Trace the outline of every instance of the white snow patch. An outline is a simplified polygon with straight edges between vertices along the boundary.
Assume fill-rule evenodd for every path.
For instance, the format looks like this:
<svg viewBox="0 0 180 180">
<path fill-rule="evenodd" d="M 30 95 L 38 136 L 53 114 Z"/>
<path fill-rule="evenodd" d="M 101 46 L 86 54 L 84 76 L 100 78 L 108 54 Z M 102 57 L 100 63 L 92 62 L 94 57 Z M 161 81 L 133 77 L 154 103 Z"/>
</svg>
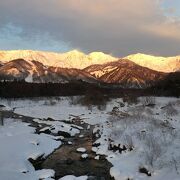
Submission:
<svg viewBox="0 0 180 180">
<path fill-rule="evenodd" d="M 88 154 L 84 153 L 86 154 L 82 154 L 81 157 L 84 159 L 88 158 Z"/>
<path fill-rule="evenodd" d="M 83 176 L 77 177 L 72 175 L 69 175 L 65 176 L 59 179 L 60 180 L 87 180 L 88 178 L 88 176 Z"/>
<path fill-rule="evenodd" d="M 84 148 L 79 148 L 78 147 L 77 152 L 82 152 L 82 153 L 86 152 L 86 149 Z"/>
<path fill-rule="evenodd" d="M 30 83 L 33 82 L 33 78 L 31 72 L 25 79 L 25 81 Z"/>
</svg>

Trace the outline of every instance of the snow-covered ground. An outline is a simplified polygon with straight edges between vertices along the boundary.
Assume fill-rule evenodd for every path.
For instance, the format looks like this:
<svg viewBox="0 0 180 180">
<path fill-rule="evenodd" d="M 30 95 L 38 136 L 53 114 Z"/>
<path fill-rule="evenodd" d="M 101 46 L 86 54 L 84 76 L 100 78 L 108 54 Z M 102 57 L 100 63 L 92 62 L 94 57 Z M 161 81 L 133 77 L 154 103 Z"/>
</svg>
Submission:
<svg viewBox="0 0 180 180">
<path fill-rule="evenodd" d="M 71 103 L 72 99 L 73 98 L 65 97 L 58 97 L 56 98 L 40 98 L 26 99 L 18 100 L 10 99 L 6 100 L 2 99 L 1 104 L 5 105 L 9 108 L 14 109 L 14 112 L 20 114 L 36 118 L 47 118 L 49 117 L 55 120 L 71 120 L 75 117 L 73 116 L 78 116 L 84 119 L 86 123 L 93 124 L 101 123 L 103 118 L 104 122 L 105 120 L 106 122 L 107 117 L 106 111 L 99 111 L 97 108 L 89 109 L 87 107 L 78 105 L 74 105 Z M 115 102 L 111 102 L 107 105 L 106 110 L 111 110 L 114 103 Z M 104 119 L 105 115 L 106 119 Z"/>
<path fill-rule="evenodd" d="M 147 179 L 156 180 L 180 180 L 180 99 L 174 98 L 155 97 L 147 98 L 139 98 L 137 103 L 128 103 L 119 98 L 111 100 L 103 110 L 93 107 L 89 109 L 82 105 L 70 103 L 73 99 L 65 96 L 60 98 L 47 98 L 16 100 L 1 100 L 1 104 L 12 110 L 16 113 L 27 116 L 33 117 L 35 122 L 41 123 L 45 123 L 52 128 L 54 132 L 60 131 L 70 132 L 71 135 L 77 134 L 82 127 L 73 127 L 63 124 L 62 120 L 67 120 L 72 121 L 76 116 L 80 117 L 80 120 L 96 126 L 93 133 L 100 133 L 99 139 L 95 142 L 101 144 L 97 147 L 93 147 L 92 151 L 95 151 L 98 158 L 98 154 L 106 155 L 107 160 L 111 162 L 113 166 L 110 170 L 111 175 L 117 180 L 125 180 L 129 179 L 138 180 L 143 180 Z M 26 160 L 30 157 L 36 157 L 43 154 L 47 155 L 60 145 L 60 141 L 56 141 L 49 135 L 42 134 L 38 135 L 34 134 L 34 129 L 28 126 L 24 123 L 11 122 L 0 128 L 0 138 L 1 144 L 5 144 L 0 150 L 0 164 L 5 164 L 0 169 L 0 174 L 6 176 L 10 175 L 24 177 L 35 179 L 40 176 L 42 171 L 34 171 L 33 166 Z M 151 176 L 138 172 L 144 168 Z M 46 121 L 42 118 L 54 118 L 56 121 Z M 63 179 L 77 179 L 73 176 L 68 176 Z M 19 161 L 19 165 L 12 164 Z M 17 155 L 12 154 L 16 151 Z M 11 159 L 12 163 L 8 163 Z M 88 177 L 84 176 L 83 179 Z M 18 139 L 16 143 L 15 139 Z M 7 149 L 11 150 L 5 151 Z"/>
<path fill-rule="evenodd" d="M 42 134 L 40 135 L 34 134 L 35 128 L 29 127 L 27 123 L 23 123 L 18 120 L 10 119 L 4 119 L 5 125 L 0 127 L 0 145 L 1 143 L 0 152 L 0 180 L 8 180 L 12 179 L 17 180 L 30 180 L 47 179 L 54 176 L 54 170 L 42 170 L 36 171 L 32 165 L 28 160 L 30 158 L 34 160 L 41 156 L 45 157 L 50 154 L 53 150 L 61 145 L 61 142 L 53 140 L 53 137 Z"/>
<path fill-rule="evenodd" d="M 111 175 L 118 180 L 134 179 L 141 180 L 147 179 L 158 180 L 176 180 L 180 179 L 180 100 L 173 98 L 155 98 L 155 106 L 148 106 L 144 101 L 145 98 L 140 98 L 139 103 L 130 105 L 127 104 L 123 107 L 118 107 L 115 112 L 110 115 L 108 123 L 104 123 L 101 127 L 101 138 L 96 141 L 101 145 L 96 150 L 96 154 L 103 154 L 107 155 L 107 158 L 113 165 L 110 171 Z M 138 172 L 142 168 L 144 168 L 151 173 L 151 177 Z M 123 144 L 126 148 L 124 150 Z"/>
</svg>

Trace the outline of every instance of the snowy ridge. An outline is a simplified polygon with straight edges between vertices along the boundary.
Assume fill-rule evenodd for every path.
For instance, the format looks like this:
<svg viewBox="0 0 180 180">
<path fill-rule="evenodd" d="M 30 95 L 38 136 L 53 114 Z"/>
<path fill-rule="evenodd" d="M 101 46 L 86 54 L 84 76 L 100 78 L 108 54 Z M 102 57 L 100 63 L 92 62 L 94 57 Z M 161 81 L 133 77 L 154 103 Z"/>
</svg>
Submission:
<svg viewBox="0 0 180 180">
<path fill-rule="evenodd" d="M 124 59 L 128 59 L 141 66 L 147 67 L 154 70 L 164 72 L 172 72 L 179 71 L 180 69 L 180 56 L 168 57 L 161 57 L 149 55 L 138 53 L 136 54 L 130 55 L 124 58 Z"/>
<path fill-rule="evenodd" d="M 117 58 L 111 56 L 103 53 L 101 52 L 94 52 L 89 54 L 85 54 L 77 50 L 73 50 L 66 53 L 58 53 L 41 51 L 25 50 L 13 50 L 11 51 L 0 51 L 0 58 L 1 62 L 5 63 L 15 59 L 23 59 L 31 61 L 35 60 L 45 65 L 50 66 L 66 68 L 73 68 L 82 69 L 93 64 L 102 64 L 108 62 L 117 60 Z"/>
<path fill-rule="evenodd" d="M 12 81 L 17 80 L 24 80 L 27 82 L 43 83 L 48 82 L 66 83 L 73 80 L 81 80 L 89 82 L 95 82 L 96 80 L 89 74 L 81 70 L 75 69 L 71 69 L 56 67 L 48 67 L 37 61 L 32 61 L 21 59 L 17 59 L 6 63 L 2 66 L 0 68 L 0 80 Z"/>
<path fill-rule="evenodd" d="M 10 51 L 0 51 L 0 62 L 2 63 L 6 63 L 12 60 L 17 59 L 24 59 L 29 61 L 33 61 L 34 60 L 39 62 L 47 66 L 51 66 L 65 68 L 71 68 L 82 69 L 95 64 L 103 64 L 108 62 L 112 62 L 118 60 L 118 58 L 113 56 L 109 54 L 106 54 L 102 52 L 94 52 L 87 54 L 77 50 L 73 50 L 65 53 L 59 53 L 42 51 L 26 50 L 12 50 Z M 179 71 L 180 69 L 180 56 L 169 57 L 165 57 L 149 55 L 145 54 L 137 53 L 138 54 L 133 54 L 125 57 L 122 59 L 127 59 L 134 62 L 139 65 L 142 66 L 147 67 L 154 70 L 164 72 L 172 72 Z"/>
<path fill-rule="evenodd" d="M 26 50 L 14 50 L 12 51 L 0 51 L 0 80 L 2 81 L 6 80 L 10 81 L 17 80 L 24 80 L 28 82 L 32 82 L 41 83 L 48 82 L 67 83 L 70 81 L 79 80 L 96 83 L 101 81 L 107 83 L 115 83 L 120 84 L 124 87 L 136 87 L 140 88 L 149 86 L 156 81 L 160 80 L 171 72 L 175 72 L 180 71 L 180 56 L 170 57 L 160 57 L 143 54 L 140 53 L 127 56 L 127 57 L 119 59 L 107 54 L 105 54 L 102 52 L 93 52 L 89 54 L 86 54 L 77 50 L 73 50 L 66 53 L 59 53 L 38 51 Z"/>
<path fill-rule="evenodd" d="M 121 60 L 114 62 L 108 63 L 101 65 L 93 65 L 86 68 L 84 70 L 100 80 L 107 83 L 117 83 L 122 86 L 124 87 L 137 88 L 147 87 L 153 85 L 156 81 L 161 80 L 164 76 L 165 78 L 166 74 L 149 69 L 145 67 L 140 66 L 128 60 L 122 59 Z"/>
</svg>

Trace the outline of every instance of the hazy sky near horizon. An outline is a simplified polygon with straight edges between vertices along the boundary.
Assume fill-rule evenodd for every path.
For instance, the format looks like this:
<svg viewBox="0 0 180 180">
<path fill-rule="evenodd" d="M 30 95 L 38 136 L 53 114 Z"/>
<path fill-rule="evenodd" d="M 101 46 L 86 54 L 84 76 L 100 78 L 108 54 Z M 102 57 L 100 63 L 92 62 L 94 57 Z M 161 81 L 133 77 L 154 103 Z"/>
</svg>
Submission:
<svg viewBox="0 0 180 180">
<path fill-rule="evenodd" d="M 0 0 L 0 49 L 10 50 L 11 49 L 30 49 L 63 52 L 73 49 L 78 49 L 85 52 L 98 51 L 102 51 L 106 53 L 110 53 L 116 56 L 123 56 L 138 52 L 157 55 L 170 56 L 180 54 L 180 0 Z"/>
</svg>

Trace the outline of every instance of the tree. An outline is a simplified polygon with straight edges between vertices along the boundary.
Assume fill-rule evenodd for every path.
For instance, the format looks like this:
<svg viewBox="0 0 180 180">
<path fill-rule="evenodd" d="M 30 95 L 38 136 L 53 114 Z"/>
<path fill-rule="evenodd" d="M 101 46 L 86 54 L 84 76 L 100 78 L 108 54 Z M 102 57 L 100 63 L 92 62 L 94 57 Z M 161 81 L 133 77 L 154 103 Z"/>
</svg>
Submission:
<svg viewBox="0 0 180 180">
<path fill-rule="evenodd" d="M 4 113 L 0 112 L 0 125 L 4 126 L 2 125 L 4 125 L 4 121 L 3 114 Z"/>
</svg>

